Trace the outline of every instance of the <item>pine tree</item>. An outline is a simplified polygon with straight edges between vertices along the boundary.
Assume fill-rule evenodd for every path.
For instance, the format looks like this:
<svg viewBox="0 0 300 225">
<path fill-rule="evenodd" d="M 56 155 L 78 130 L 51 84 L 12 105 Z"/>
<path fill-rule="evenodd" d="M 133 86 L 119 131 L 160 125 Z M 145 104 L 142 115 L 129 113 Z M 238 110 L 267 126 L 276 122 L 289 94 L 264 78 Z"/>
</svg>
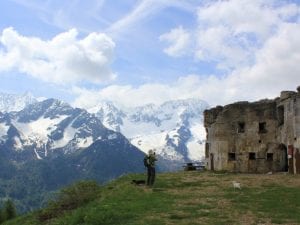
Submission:
<svg viewBox="0 0 300 225">
<path fill-rule="evenodd" d="M 3 208 L 0 208 L 0 224 L 5 221 L 5 216 L 4 215 Z"/>
<path fill-rule="evenodd" d="M 7 200 L 4 205 L 3 213 L 5 218 L 5 220 L 9 220 L 16 217 L 17 213 L 16 214 L 16 209 L 14 204 L 11 200 Z"/>
</svg>

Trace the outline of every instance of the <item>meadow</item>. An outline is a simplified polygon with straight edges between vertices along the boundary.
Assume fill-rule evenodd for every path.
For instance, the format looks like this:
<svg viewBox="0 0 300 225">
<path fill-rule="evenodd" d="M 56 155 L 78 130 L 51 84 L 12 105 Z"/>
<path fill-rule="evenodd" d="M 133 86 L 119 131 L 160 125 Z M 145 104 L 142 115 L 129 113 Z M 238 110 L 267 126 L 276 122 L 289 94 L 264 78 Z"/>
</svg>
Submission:
<svg viewBox="0 0 300 225">
<path fill-rule="evenodd" d="M 17 218 L 4 223 L 8 225 L 17 224 L 78 225 L 82 224 L 91 225 L 193 225 L 204 224 L 202 225 L 242 224 L 300 224 L 300 176 L 281 173 L 269 175 L 265 174 L 236 174 L 221 172 L 182 171 L 175 173 L 158 173 L 155 185 L 151 188 L 144 186 L 138 186 L 131 183 L 132 179 L 144 179 L 146 174 L 133 174 L 124 176 L 103 186 L 99 186 L 93 182 L 82 182 L 80 185 L 76 184 L 63 190 L 60 196 L 46 208 Z M 242 190 L 233 188 L 232 181 L 240 182 Z"/>
</svg>

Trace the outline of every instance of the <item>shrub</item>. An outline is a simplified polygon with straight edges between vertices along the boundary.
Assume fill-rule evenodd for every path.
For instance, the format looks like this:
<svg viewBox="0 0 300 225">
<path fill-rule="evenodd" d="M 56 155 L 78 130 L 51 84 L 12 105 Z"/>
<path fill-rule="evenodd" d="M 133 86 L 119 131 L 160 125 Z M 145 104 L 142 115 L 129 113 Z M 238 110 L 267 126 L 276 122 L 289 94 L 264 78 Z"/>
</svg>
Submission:
<svg viewBox="0 0 300 225">
<path fill-rule="evenodd" d="M 39 213 L 39 220 L 42 221 L 48 220 L 57 217 L 62 214 L 66 211 L 75 209 L 82 206 L 95 199 L 99 192 L 100 188 L 98 184 L 94 181 L 81 181 L 61 190 L 58 194 L 56 200 L 50 202 L 46 208 Z"/>
<path fill-rule="evenodd" d="M 17 215 L 16 208 L 13 202 L 9 199 L 3 204 L 5 205 L 1 208 L 0 209 L 0 223 L 4 222 L 4 221 L 12 219 L 16 217 Z"/>
<path fill-rule="evenodd" d="M 15 218 L 17 216 L 16 209 L 14 204 L 11 200 L 7 200 L 5 203 L 4 208 L 4 216 L 6 220 L 9 220 Z"/>
</svg>

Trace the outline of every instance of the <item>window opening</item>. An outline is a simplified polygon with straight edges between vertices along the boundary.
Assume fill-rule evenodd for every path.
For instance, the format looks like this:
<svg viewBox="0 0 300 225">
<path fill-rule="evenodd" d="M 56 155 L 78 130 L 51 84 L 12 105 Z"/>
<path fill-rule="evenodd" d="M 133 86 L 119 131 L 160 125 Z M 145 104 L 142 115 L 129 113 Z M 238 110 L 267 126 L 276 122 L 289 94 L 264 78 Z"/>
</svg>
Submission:
<svg viewBox="0 0 300 225">
<path fill-rule="evenodd" d="M 245 123 L 243 122 L 238 122 L 238 133 L 244 133 L 245 131 Z"/>
<path fill-rule="evenodd" d="M 266 133 L 267 132 L 266 127 L 266 122 L 260 122 L 259 125 L 259 133 Z"/>
<path fill-rule="evenodd" d="M 234 153 L 228 153 L 228 161 L 235 161 L 236 159 L 236 154 Z"/>
<path fill-rule="evenodd" d="M 267 153 L 267 161 L 273 161 L 273 153 Z"/>
<path fill-rule="evenodd" d="M 284 106 L 279 106 L 277 109 L 278 124 L 280 126 L 284 124 Z"/>
<path fill-rule="evenodd" d="M 256 160 L 256 153 L 254 152 L 249 152 L 249 160 Z"/>
</svg>

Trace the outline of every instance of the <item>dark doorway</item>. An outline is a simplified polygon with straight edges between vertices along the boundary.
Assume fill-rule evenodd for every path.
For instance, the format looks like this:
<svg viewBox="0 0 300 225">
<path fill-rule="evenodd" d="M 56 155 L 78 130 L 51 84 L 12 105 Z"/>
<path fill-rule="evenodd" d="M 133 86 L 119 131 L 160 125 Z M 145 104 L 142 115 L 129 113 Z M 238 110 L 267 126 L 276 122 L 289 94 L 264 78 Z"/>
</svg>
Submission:
<svg viewBox="0 0 300 225">
<path fill-rule="evenodd" d="M 295 149 L 295 153 L 296 167 L 296 174 L 300 174 L 300 151 L 297 147 L 297 149 Z"/>
<path fill-rule="evenodd" d="M 288 172 L 288 158 L 287 149 L 286 145 L 282 144 L 281 143 L 279 147 L 281 154 L 281 159 L 280 159 L 282 163 L 281 164 L 281 171 L 284 172 Z"/>
<path fill-rule="evenodd" d="M 273 161 L 273 153 L 267 153 L 267 161 Z"/>
<path fill-rule="evenodd" d="M 288 145 L 288 171 L 290 174 L 294 174 L 294 157 L 293 159 L 294 151 L 294 146 L 292 145 Z"/>
<path fill-rule="evenodd" d="M 214 170 L 214 156 L 211 152 L 210 156 L 211 162 L 211 170 Z"/>
</svg>

